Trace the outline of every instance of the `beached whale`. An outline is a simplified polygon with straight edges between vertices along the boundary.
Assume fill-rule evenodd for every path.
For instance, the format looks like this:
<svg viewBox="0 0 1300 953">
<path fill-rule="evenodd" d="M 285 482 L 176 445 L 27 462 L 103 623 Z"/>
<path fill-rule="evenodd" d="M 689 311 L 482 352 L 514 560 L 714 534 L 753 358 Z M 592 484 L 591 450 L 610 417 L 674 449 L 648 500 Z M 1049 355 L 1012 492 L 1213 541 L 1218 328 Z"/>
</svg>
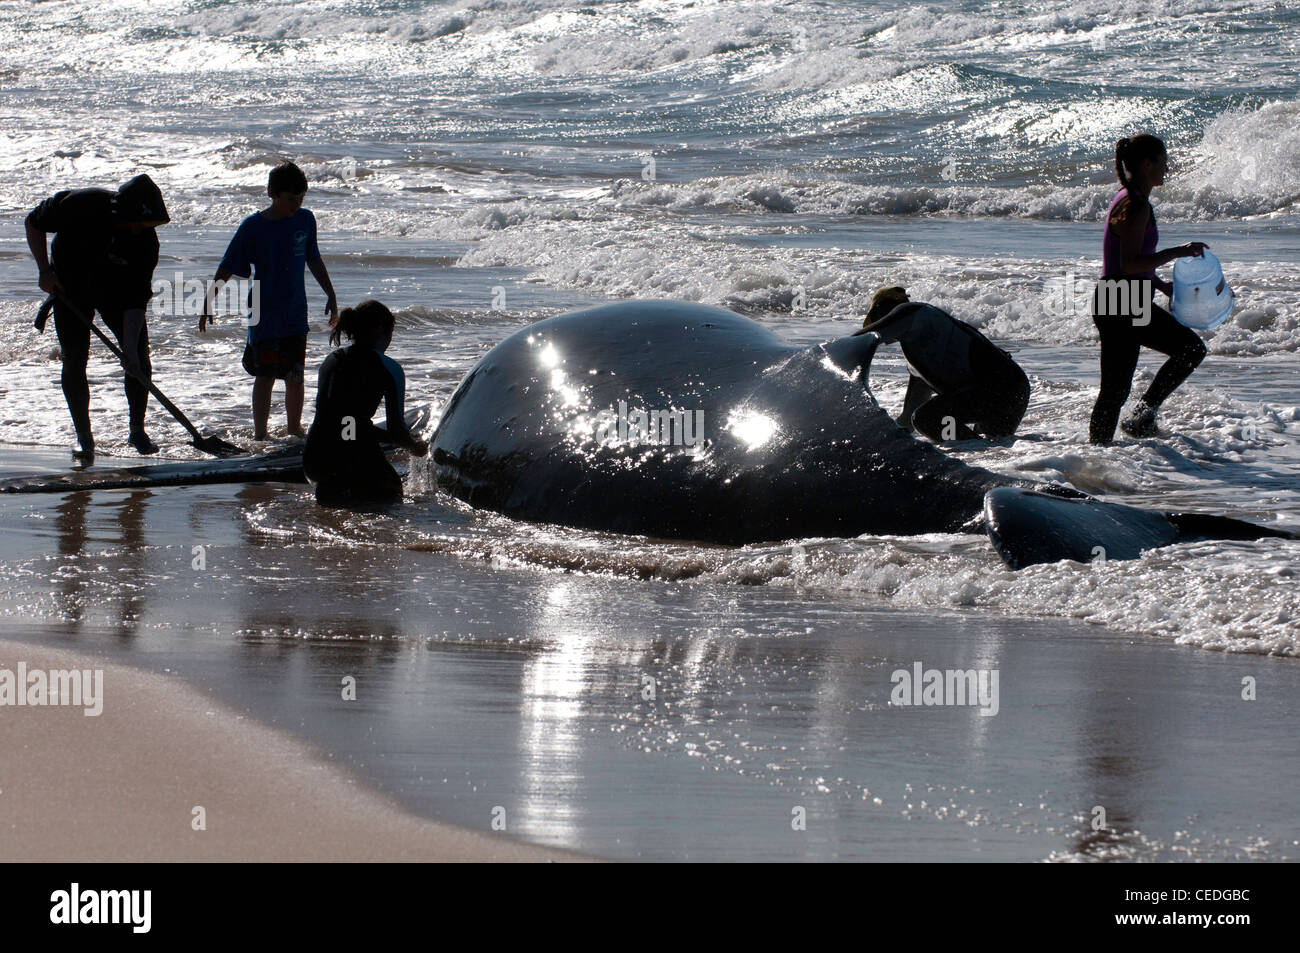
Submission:
<svg viewBox="0 0 1300 953">
<path fill-rule="evenodd" d="M 432 442 L 431 468 L 438 487 L 472 505 L 526 520 L 636 535 L 735 544 L 813 537 L 987 531 L 998 552 L 1012 568 L 1060 559 L 1131 558 L 1143 550 L 1194 536 L 1241 538 L 1285 534 L 1218 517 L 1179 518 L 1098 502 L 1068 489 L 1037 486 L 963 463 L 899 427 L 872 397 L 866 379 L 878 339 L 861 334 L 806 348 L 792 347 L 758 324 L 727 310 L 675 301 L 627 301 L 555 316 L 522 329 L 491 349 L 459 384 L 442 416 Z"/>
</svg>

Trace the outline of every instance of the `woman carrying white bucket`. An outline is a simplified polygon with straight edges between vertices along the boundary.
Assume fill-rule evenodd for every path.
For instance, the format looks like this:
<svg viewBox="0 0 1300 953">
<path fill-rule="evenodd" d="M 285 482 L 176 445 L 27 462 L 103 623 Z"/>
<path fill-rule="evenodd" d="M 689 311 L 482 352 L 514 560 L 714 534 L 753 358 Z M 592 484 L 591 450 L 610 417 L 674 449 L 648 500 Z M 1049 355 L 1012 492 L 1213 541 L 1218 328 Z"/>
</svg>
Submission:
<svg viewBox="0 0 1300 953">
<path fill-rule="evenodd" d="M 1167 168 L 1165 143 L 1154 135 L 1144 134 L 1118 141 L 1115 156 L 1116 174 L 1122 186 L 1109 207 L 1103 241 L 1103 273 L 1094 296 L 1093 319 L 1100 336 L 1101 385 L 1090 421 L 1090 443 L 1110 444 L 1121 410 L 1129 395 L 1141 346 L 1169 355 L 1139 404 L 1121 425 L 1124 432 L 1136 438 L 1157 436 L 1156 415 L 1161 403 L 1198 367 L 1207 350 L 1196 333 L 1178 322 L 1170 312 L 1154 304 L 1153 289 L 1172 297 L 1173 285 L 1157 276 L 1155 269 L 1181 257 L 1201 256 L 1207 246 L 1199 241 L 1157 252 L 1158 231 L 1149 196 L 1152 187 L 1163 184 Z"/>
</svg>

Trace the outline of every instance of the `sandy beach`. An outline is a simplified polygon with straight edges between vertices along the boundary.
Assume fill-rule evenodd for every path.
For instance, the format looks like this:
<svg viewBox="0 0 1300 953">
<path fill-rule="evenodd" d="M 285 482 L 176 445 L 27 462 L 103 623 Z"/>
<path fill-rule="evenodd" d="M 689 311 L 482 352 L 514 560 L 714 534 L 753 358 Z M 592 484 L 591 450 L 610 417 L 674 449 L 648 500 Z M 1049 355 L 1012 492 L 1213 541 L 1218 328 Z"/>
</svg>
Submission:
<svg viewBox="0 0 1300 953">
<path fill-rule="evenodd" d="M 5 753 L 0 786 L 0 861 L 157 861 L 180 862 L 253 861 L 517 861 L 536 862 L 580 859 L 572 853 L 522 844 L 512 839 L 421 819 L 373 792 L 310 746 L 239 713 L 179 679 L 136 670 L 89 655 L 1 641 L 0 669 L 55 670 L 102 670 L 105 696 L 102 713 L 93 716 L 69 706 L 9 707 L 0 710 L 0 749 Z M 196 829 L 195 808 L 202 808 L 203 829 Z"/>
</svg>

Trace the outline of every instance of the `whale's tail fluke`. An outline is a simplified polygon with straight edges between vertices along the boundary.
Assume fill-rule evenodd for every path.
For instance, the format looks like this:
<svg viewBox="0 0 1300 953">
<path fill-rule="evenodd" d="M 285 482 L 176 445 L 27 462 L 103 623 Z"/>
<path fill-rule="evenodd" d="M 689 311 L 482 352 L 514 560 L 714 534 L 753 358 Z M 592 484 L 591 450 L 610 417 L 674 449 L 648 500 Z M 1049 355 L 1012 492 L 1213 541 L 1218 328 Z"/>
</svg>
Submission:
<svg viewBox="0 0 1300 953">
<path fill-rule="evenodd" d="M 1134 559 L 1146 550 L 1178 542 L 1205 539 L 1248 540 L 1266 538 L 1297 538 L 1293 532 L 1265 527 L 1232 518 L 1197 513 L 1163 513 L 1086 498 L 1068 498 L 1038 491 L 1002 486 L 986 493 L 984 507 L 985 525 L 992 544 L 1007 565 L 1013 569 L 1065 559 L 1087 562 L 1115 559 Z"/>
</svg>

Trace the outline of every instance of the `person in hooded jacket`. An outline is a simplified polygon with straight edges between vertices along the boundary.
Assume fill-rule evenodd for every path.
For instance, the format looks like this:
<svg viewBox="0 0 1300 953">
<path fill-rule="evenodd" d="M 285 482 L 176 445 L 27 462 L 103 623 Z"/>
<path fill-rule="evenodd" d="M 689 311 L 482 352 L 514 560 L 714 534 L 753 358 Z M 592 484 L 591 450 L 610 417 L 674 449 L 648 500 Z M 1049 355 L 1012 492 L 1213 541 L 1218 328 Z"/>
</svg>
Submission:
<svg viewBox="0 0 1300 953">
<path fill-rule="evenodd" d="M 73 454 L 83 460 L 93 459 L 94 444 L 89 411 L 89 388 L 86 373 L 92 331 L 85 320 L 93 320 L 96 310 L 117 339 L 127 361 L 125 388 L 129 411 L 129 444 L 142 454 L 156 453 L 157 447 L 144 430 L 144 422 L 151 369 L 145 311 L 152 296 L 152 277 L 160 250 L 155 228 L 170 221 L 160 189 L 146 174 L 131 179 L 114 192 L 101 188 L 65 189 L 39 203 L 28 215 L 25 223 L 28 245 L 40 271 L 39 287 L 54 298 L 53 314 L 62 360 L 61 383 L 77 436 Z M 46 235 L 55 235 L 49 255 Z M 44 320 L 38 316 L 37 328 L 44 329 Z"/>
</svg>

